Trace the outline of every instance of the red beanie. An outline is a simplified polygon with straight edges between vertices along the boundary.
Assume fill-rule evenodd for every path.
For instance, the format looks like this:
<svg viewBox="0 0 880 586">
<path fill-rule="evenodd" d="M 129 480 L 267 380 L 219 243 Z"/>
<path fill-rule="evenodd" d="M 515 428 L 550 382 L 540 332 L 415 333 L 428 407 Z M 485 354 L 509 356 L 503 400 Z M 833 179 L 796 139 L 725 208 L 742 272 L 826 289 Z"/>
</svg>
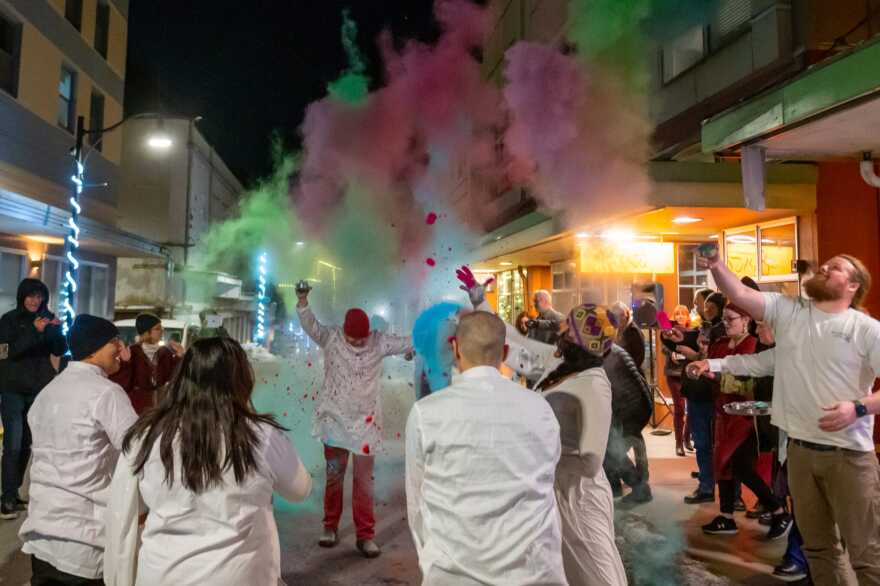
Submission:
<svg viewBox="0 0 880 586">
<path fill-rule="evenodd" d="M 368 337 L 370 333 L 370 324 L 368 315 L 362 309 L 356 308 L 348 310 L 345 316 L 343 330 L 346 335 L 352 338 L 359 339 Z"/>
</svg>

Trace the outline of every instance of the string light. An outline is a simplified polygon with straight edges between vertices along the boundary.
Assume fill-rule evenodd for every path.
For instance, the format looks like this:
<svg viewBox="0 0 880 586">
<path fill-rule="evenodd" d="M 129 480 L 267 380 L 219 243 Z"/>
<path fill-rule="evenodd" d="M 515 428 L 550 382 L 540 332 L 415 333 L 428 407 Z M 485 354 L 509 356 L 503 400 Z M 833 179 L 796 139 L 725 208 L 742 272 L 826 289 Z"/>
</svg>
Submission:
<svg viewBox="0 0 880 586">
<path fill-rule="evenodd" d="M 257 305 L 256 328 L 255 341 L 259 343 L 265 340 L 266 334 L 266 303 L 267 271 L 267 267 L 268 261 L 266 252 L 262 252 L 259 258 L 258 290 Z"/>
<path fill-rule="evenodd" d="M 61 295 L 62 327 L 63 334 L 67 334 L 76 316 L 76 295 L 78 288 L 78 271 L 80 264 L 76 254 L 80 245 L 80 229 L 78 225 L 78 219 L 82 209 L 79 203 L 79 199 L 84 187 L 84 166 L 79 159 L 79 152 L 74 152 L 76 173 L 70 178 L 74 185 L 74 194 L 69 200 L 71 208 L 71 215 L 68 221 L 69 232 L 65 240 L 65 256 L 67 263 Z"/>
</svg>

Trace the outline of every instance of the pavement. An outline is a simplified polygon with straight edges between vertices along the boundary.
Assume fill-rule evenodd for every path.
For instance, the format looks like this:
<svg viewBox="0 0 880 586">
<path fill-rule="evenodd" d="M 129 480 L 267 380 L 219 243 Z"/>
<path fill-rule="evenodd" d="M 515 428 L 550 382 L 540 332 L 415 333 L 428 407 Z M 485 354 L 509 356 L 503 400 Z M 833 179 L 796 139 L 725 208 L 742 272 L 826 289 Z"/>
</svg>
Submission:
<svg viewBox="0 0 880 586">
<path fill-rule="evenodd" d="M 631 509 L 618 508 L 616 515 L 619 547 L 634 585 L 643 586 L 738 584 L 757 586 L 782 584 L 770 575 L 785 549 L 786 541 L 767 542 L 763 537 L 767 529 L 739 514 L 737 518 L 741 533 L 732 537 L 704 536 L 699 527 L 717 515 L 717 504 L 685 505 L 682 499 L 696 487 L 689 474 L 696 466 L 694 456 L 676 457 L 672 435 L 654 435 L 646 429 L 654 501 Z M 275 508 L 281 546 L 283 579 L 289 585 L 326 586 L 418 585 L 421 581 L 417 560 L 405 517 L 403 444 L 396 434 L 402 433 L 408 399 L 405 378 L 386 383 L 399 388 L 393 391 L 399 399 L 386 404 L 386 440 L 375 461 L 377 540 L 383 551 L 381 558 L 366 560 L 355 549 L 355 539 L 350 510 L 350 472 L 346 487 L 346 508 L 339 531 L 340 543 L 333 549 L 318 548 L 317 542 L 321 529 L 322 465 L 313 452 L 305 460 L 314 474 L 316 490 L 306 503 L 295 505 L 278 502 Z M 21 554 L 17 533 L 22 520 L 0 522 L 0 585 L 23 585 L 29 582 L 30 566 L 27 556 Z M 744 489 L 744 497 L 750 506 L 755 499 Z"/>
</svg>

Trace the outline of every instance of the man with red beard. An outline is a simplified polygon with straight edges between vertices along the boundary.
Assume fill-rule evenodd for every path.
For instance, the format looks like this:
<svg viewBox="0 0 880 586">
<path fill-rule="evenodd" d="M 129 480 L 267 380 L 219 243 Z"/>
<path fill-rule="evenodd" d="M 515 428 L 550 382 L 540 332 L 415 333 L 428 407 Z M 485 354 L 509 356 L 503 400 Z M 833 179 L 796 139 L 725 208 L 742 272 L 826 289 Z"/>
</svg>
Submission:
<svg viewBox="0 0 880 586">
<path fill-rule="evenodd" d="M 756 291 L 742 284 L 717 255 L 702 259 L 702 265 L 710 269 L 719 288 L 733 302 L 773 329 L 777 346 L 763 367 L 774 376 L 772 423 L 788 434 L 788 463 L 789 485 L 813 580 L 817 584 L 852 584 L 852 570 L 860 585 L 880 585 L 880 480 L 872 436 L 875 413 L 880 412 L 880 394 L 871 391 L 874 380 L 880 373 L 880 324 L 861 310 L 861 304 L 870 288 L 871 277 L 861 261 L 849 255 L 837 255 L 821 266 L 817 274 L 803 284 L 809 300 Z M 709 369 L 734 372 L 759 369 L 763 354 L 692 364 L 696 376 Z"/>
</svg>

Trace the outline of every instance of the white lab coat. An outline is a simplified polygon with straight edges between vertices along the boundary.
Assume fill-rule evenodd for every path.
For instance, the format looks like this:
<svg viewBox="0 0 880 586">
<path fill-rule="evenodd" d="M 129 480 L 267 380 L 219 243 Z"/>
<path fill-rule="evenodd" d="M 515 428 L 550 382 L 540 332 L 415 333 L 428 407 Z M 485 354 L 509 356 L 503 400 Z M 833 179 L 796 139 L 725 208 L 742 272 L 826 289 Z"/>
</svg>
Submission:
<svg viewBox="0 0 880 586">
<path fill-rule="evenodd" d="M 138 418 L 121 386 L 109 380 L 100 367 L 82 362 L 72 362 L 41 391 L 30 409 L 28 420 L 33 438 L 28 515 L 19 532 L 24 552 L 34 555 L 64 572 L 87 578 L 99 578 L 102 571 L 102 556 L 105 540 L 104 514 L 109 496 L 112 475 L 125 433 Z"/>
<path fill-rule="evenodd" d="M 316 318 L 309 307 L 297 307 L 302 329 L 323 349 L 324 363 L 324 381 L 319 396 L 313 423 L 313 435 L 326 445 L 343 448 L 356 453 L 371 452 L 380 441 L 383 422 L 380 389 L 382 362 L 385 357 L 412 352 L 412 341 L 410 337 L 396 336 L 373 331 L 364 347 L 357 348 L 347 342 L 341 328 L 322 325 Z"/>
<path fill-rule="evenodd" d="M 108 586 L 183 586 L 209 584 L 220 586 L 275 586 L 280 583 L 280 546 L 272 506 L 272 493 L 276 492 L 289 501 L 303 501 L 311 491 L 311 478 L 284 432 L 266 424 L 258 424 L 257 430 L 260 443 L 255 456 L 259 469 L 240 485 L 236 483 L 231 469 L 224 472 L 224 483 L 197 494 L 185 488 L 179 479 L 181 464 L 179 446 L 175 450 L 175 480 L 171 487 L 165 481 L 165 470 L 158 453 L 161 437 L 157 439 L 141 474 L 136 477 L 131 470 L 140 445 L 136 444 L 120 460 L 114 475 L 107 521 L 108 540 L 103 575 Z M 139 512 L 145 508 L 150 510 L 139 547 L 137 537 Z"/>
<path fill-rule="evenodd" d="M 549 405 L 538 395 L 503 377 L 496 368 L 476 367 L 454 377 L 452 385 L 417 402 L 411 410 L 406 427 L 406 481 L 407 517 L 423 573 L 423 586 L 483 586 L 487 585 L 546 586 L 567 584 L 562 566 L 560 521 L 553 486 L 554 471 L 560 456 L 559 426 Z"/>
<path fill-rule="evenodd" d="M 613 495 L 602 466 L 611 422 L 611 388 L 607 376 L 601 366 L 572 375 L 543 395 L 552 404 L 563 393 L 576 400 L 565 405 L 578 405 L 577 412 L 561 417 L 563 440 L 563 453 L 556 470 L 555 491 L 562 521 L 563 541 L 563 558 L 566 576 L 571 586 L 625 586 L 627 582 L 625 571 L 615 541 Z M 570 429 L 563 428 L 577 420 Z"/>
</svg>

